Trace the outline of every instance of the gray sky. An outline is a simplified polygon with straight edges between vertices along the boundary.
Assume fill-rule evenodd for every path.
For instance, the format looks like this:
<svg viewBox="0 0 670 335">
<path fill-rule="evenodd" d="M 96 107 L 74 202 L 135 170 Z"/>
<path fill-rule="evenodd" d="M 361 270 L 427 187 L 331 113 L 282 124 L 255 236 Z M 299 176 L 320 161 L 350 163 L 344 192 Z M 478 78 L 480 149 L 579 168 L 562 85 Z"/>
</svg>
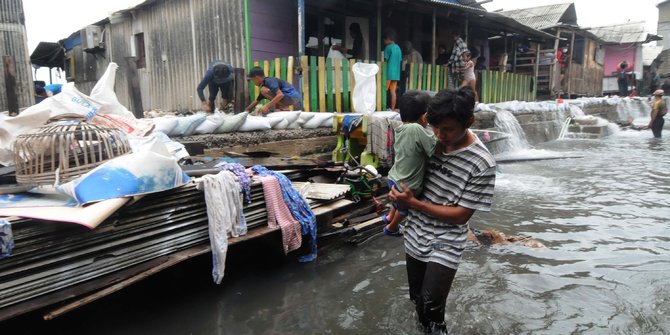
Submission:
<svg viewBox="0 0 670 335">
<path fill-rule="evenodd" d="M 29 52 L 32 52 L 40 41 L 55 42 L 88 25 L 104 18 L 111 12 L 121 10 L 142 2 L 144 0 L 62 0 L 57 2 L 41 0 L 23 0 L 26 19 L 26 24 Z M 646 21 L 647 30 L 655 33 L 658 16 L 658 12 L 655 6 L 660 0 L 575 0 L 578 22 L 583 27 L 623 23 L 629 21 Z M 496 0 L 483 6 L 488 10 L 504 9 L 505 10 L 566 2 L 558 0 Z M 37 73 L 37 80 L 43 80 L 48 81 L 49 77 L 47 69 L 40 69 Z M 64 78 L 58 78 L 54 77 L 54 82 L 65 82 Z"/>
</svg>

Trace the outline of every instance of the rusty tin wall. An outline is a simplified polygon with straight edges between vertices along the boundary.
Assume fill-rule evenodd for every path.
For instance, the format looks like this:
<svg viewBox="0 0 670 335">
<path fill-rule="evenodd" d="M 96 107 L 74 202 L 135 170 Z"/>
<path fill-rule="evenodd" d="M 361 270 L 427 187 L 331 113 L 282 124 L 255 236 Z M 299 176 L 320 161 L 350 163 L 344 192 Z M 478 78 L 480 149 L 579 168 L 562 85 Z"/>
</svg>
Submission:
<svg viewBox="0 0 670 335">
<path fill-rule="evenodd" d="M 4 111 L 8 109 L 8 101 L 6 89 L 5 74 L 5 68 L 2 58 L 5 56 L 10 56 L 14 58 L 15 70 L 16 92 L 19 108 L 26 107 L 34 104 L 33 92 L 33 81 L 30 63 L 30 56 L 27 45 L 27 38 L 23 5 L 22 0 L 2 0 L 0 3 L 0 111 Z"/>
</svg>

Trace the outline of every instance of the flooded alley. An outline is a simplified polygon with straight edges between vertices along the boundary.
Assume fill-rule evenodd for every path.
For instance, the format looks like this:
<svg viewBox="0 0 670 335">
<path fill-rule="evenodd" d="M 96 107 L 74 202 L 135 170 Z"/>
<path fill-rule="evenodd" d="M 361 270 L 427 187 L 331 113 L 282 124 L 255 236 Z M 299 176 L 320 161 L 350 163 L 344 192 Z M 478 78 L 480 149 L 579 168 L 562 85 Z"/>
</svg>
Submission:
<svg viewBox="0 0 670 335">
<path fill-rule="evenodd" d="M 570 139 L 540 144 L 536 149 L 572 156 L 579 154 L 582 158 L 537 161 L 500 165 L 493 212 L 476 214 L 470 225 L 478 229 L 495 229 L 508 234 L 531 235 L 547 246 L 543 249 L 532 249 L 518 245 L 472 246 L 467 250 L 448 301 L 447 316 L 450 334 L 664 334 L 670 333 L 670 261 L 667 256 L 670 245 L 670 228 L 667 223 L 670 180 L 666 170 L 670 155 L 669 139 L 652 139 L 650 131 L 622 131 L 603 139 Z M 14 334 L 41 333 L 39 326 L 53 334 L 148 334 L 414 334 L 414 311 L 408 296 L 402 239 L 381 236 L 359 246 L 337 245 L 322 250 L 316 263 L 308 264 L 269 255 L 268 247 L 258 243 L 246 246 L 244 252 L 234 252 L 222 286 L 212 286 L 206 269 L 209 259 L 203 256 L 195 262 L 151 279 L 125 291 L 47 323 L 27 322 L 28 316 L 10 322 Z"/>
</svg>

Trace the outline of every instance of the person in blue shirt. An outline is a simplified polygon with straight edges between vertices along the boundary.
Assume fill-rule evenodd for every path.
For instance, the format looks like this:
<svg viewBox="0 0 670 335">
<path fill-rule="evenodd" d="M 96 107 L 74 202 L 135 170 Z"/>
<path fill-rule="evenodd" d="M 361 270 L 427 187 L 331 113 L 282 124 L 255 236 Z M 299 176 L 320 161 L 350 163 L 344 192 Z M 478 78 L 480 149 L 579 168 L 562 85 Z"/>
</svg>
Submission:
<svg viewBox="0 0 670 335">
<path fill-rule="evenodd" d="M 220 91 L 222 100 L 220 106 L 221 110 L 225 109 L 232 97 L 233 86 L 234 82 L 234 70 L 232 66 L 219 60 L 215 60 L 210 65 L 203 78 L 197 88 L 197 93 L 202 103 L 202 109 L 206 112 L 212 112 L 218 91 Z M 208 86 L 209 94 L 208 100 L 205 99 L 204 94 L 204 88 Z"/>
<path fill-rule="evenodd" d="M 259 113 L 264 115 L 273 110 L 289 110 L 292 104 L 295 110 L 301 110 L 302 106 L 300 96 L 297 90 L 289 83 L 281 79 L 272 77 L 266 77 L 262 68 L 258 67 L 254 67 L 249 72 L 248 77 L 255 85 L 261 87 L 259 96 L 244 110 L 251 111 L 264 99 L 269 99 L 270 101 L 260 109 Z"/>
<path fill-rule="evenodd" d="M 396 33 L 392 30 L 387 30 L 383 37 L 383 41 L 385 45 L 383 53 L 384 60 L 386 61 L 386 88 L 389 92 L 390 98 L 390 110 L 396 110 L 396 93 L 398 86 L 398 82 L 400 79 L 402 55 L 401 49 L 396 43 Z"/>
</svg>

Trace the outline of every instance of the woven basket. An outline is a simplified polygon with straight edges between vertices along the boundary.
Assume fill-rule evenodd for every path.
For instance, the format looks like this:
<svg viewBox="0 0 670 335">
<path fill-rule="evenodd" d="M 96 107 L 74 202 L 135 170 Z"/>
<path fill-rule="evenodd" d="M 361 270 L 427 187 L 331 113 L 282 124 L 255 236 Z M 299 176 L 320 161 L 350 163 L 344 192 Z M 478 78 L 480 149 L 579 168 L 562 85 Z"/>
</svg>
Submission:
<svg viewBox="0 0 670 335">
<path fill-rule="evenodd" d="M 23 184 L 44 185 L 67 182 L 86 173 L 110 159 L 129 153 L 131 149 L 126 134 L 120 130 L 84 123 L 59 123 L 41 127 L 35 133 L 18 135 L 13 147 L 16 169 L 16 178 L 18 183 Z"/>
</svg>

